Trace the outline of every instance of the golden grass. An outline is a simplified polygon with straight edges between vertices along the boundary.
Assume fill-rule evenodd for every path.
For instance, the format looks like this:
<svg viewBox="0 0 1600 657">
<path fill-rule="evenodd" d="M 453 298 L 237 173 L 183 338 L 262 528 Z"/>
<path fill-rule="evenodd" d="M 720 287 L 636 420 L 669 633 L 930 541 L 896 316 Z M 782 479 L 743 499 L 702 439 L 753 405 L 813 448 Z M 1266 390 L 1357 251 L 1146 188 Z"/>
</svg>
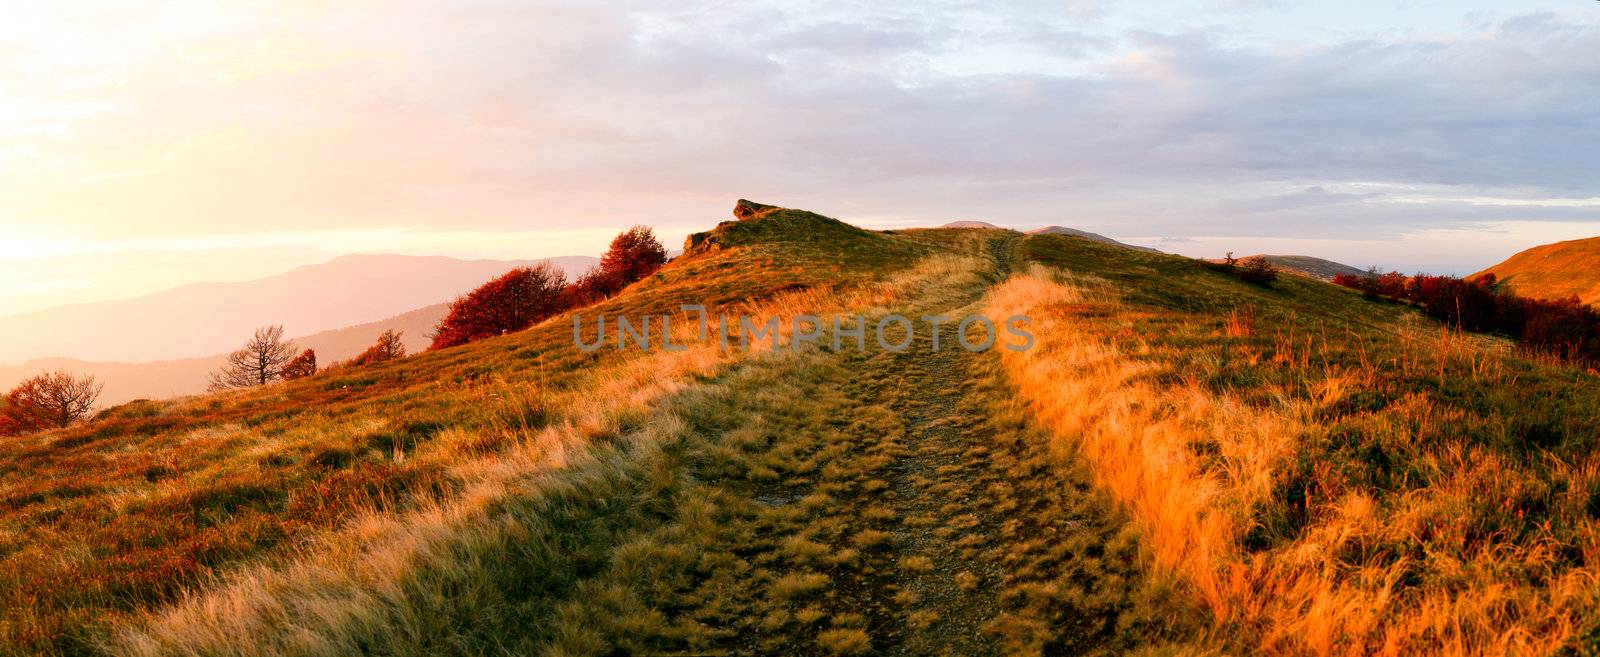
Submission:
<svg viewBox="0 0 1600 657">
<path fill-rule="evenodd" d="M 1550 533 L 1550 519 L 1525 538 L 1475 533 L 1470 511 L 1485 500 L 1506 499 L 1506 514 L 1525 487 L 1541 485 L 1496 451 L 1459 442 L 1426 449 L 1416 468 L 1431 485 L 1395 495 L 1351 485 L 1325 498 L 1306 486 L 1304 529 L 1292 540 L 1264 548 L 1247 549 L 1247 536 L 1262 523 L 1261 510 L 1283 507 L 1280 491 L 1287 472 L 1304 468 L 1313 482 L 1337 461 L 1297 462 L 1304 445 L 1327 436 L 1326 411 L 1387 372 L 1376 366 L 1309 377 L 1305 394 L 1268 394 L 1264 404 L 1198 383 L 1199 372 L 1174 376 L 1158 355 L 1164 336 L 1116 329 L 1130 315 L 1149 311 L 1122 301 L 1115 287 L 1098 278 L 1038 266 L 994 289 L 987 307 L 990 316 L 1031 315 L 1040 347 L 1030 351 L 1001 353 L 1011 381 L 1058 440 L 1076 447 L 1093 466 L 1096 479 L 1137 519 L 1153 561 L 1184 579 L 1222 623 L 1240 623 L 1253 631 L 1262 650 L 1274 654 L 1357 655 L 1544 655 L 1566 645 L 1595 606 L 1600 560 L 1600 530 L 1579 511 L 1550 516 L 1575 523 L 1560 539 Z M 1401 329 L 1394 340 L 1411 344 L 1385 367 L 1436 369 L 1440 377 L 1480 377 L 1485 385 L 1515 385 L 1503 352 L 1445 333 L 1430 339 Z M 1381 429 L 1429 436 L 1428 425 L 1457 410 L 1418 394 L 1397 401 L 1384 415 L 1367 417 Z M 1311 369 L 1325 336 L 1281 335 L 1270 355 L 1239 348 L 1242 355 L 1261 367 Z M 1595 484 L 1596 462 L 1550 462 L 1547 477 L 1569 487 L 1571 510 Z M 1237 338 L 1263 330 L 1236 311 L 1222 323 L 1221 333 Z M 1227 358 L 1227 353 L 1188 354 L 1191 360 Z M 1577 566 L 1570 565 L 1573 550 L 1582 555 Z"/>
</svg>

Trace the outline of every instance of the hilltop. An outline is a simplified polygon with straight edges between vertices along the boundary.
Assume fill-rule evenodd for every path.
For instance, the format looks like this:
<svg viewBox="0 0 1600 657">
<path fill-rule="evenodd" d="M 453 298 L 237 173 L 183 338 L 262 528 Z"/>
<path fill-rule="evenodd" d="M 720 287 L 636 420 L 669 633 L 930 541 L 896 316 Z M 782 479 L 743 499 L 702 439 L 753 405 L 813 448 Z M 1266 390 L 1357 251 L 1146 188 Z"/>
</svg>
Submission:
<svg viewBox="0 0 1600 657">
<path fill-rule="evenodd" d="M 1019 654 L 1544 654 L 1593 644 L 1600 537 L 1600 383 L 1587 371 L 1510 350 L 1500 339 L 1457 334 L 1411 309 L 1301 276 L 1254 286 L 1190 258 L 1135 250 L 1069 235 L 954 228 L 869 231 L 814 213 L 741 202 L 735 219 L 688 238 L 683 256 L 612 298 L 510 335 L 267 387 L 113 408 L 91 423 L 0 443 L 0 654 L 198 655 Z M 850 321 L 975 315 L 1026 318 L 1032 348 L 967 351 L 958 322 L 908 324 L 906 350 L 854 346 Z M 677 351 L 575 347 L 595 338 L 599 318 L 670 316 Z M 781 338 L 740 349 L 698 332 L 683 304 L 706 304 L 709 316 L 779 317 Z M 812 315 L 825 326 L 807 346 L 796 332 Z"/>
<path fill-rule="evenodd" d="M 1302 275 L 1324 280 L 1331 280 L 1335 277 L 1342 274 L 1356 276 L 1366 275 L 1367 271 L 1349 265 L 1311 256 L 1299 255 L 1281 255 L 1260 254 L 1251 257 L 1262 257 L 1281 271 Z"/>
<path fill-rule="evenodd" d="M 1010 230 L 987 222 L 974 220 L 961 220 L 946 223 L 939 226 L 939 228 L 954 229 L 978 229 L 1001 230 Z"/>
<path fill-rule="evenodd" d="M 1575 296 L 1584 303 L 1592 305 L 1600 304 L 1600 237 L 1546 244 L 1525 250 L 1496 265 L 1477 273 L 1473 277 L 1494 274 L 1499 282 L 1519 295 L 1545 299 L 1563 299 Z"/>
<path fill-rule="evenodd" d="M 1063 235 L 1079 237 L 1097 242 L 1150 253 L 1160 253 L 1158 249 L 1124 243 L 1099 234 L 1060 226 L 1050 226 L 1027 231 L 1029 235 Z"/>
</svg>

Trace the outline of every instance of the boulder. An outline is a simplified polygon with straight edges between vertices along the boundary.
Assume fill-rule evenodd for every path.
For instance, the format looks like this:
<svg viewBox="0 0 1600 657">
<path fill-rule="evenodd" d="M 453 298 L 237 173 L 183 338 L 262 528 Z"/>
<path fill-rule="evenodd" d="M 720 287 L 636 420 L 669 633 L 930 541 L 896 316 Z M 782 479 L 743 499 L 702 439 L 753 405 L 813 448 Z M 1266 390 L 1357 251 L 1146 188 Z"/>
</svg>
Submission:
<svg viewBox="0 0 1600 657">
<path fill-rule="evenodd" d="M 761 204 L 744 199 L 738 199 L 734 208 L 733 215 L 740 220 L 745 220 L 754 218 L 770 211 L 781 209 L 776 206 Z"/>
</svg>

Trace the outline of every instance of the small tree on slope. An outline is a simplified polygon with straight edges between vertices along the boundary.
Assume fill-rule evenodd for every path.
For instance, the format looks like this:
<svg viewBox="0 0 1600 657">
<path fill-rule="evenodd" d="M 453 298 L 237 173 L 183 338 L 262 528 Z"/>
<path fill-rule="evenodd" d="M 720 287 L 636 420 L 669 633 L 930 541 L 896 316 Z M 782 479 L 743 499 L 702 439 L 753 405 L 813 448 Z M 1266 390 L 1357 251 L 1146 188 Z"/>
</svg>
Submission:
<svg viewBox="0 0 1600 657">
<path fill-rule="evenodd" d="M 317 360 L 315 351 L 308 348 L 284 365 L 280 373 L 281 378 L 285 380 L 292 380 L 311 376 L 317 373 Z"/>
<path fill-rule="evenodd" d="M 65 427 L 83 418 L 91 410 L 103 387 L 92 375 L 75 376 L 65 371 L 54 371 L 29 378 L 7 393 L 0 407 L 0 434 L 10 435 L 54 427 Z"/>
<path fill-rule="evenodd" d="M 599 267 L 602 274 L 614 278 L 619 288 L 645 278 L 664 265 L 667 259 L 665 249 L 653 234 L 653 230 L 646 226 L 635 226 L 620 234 L 612 241 L 608 250 L 602 257 Z"/>
<path fill-rule="evenodd" d="M 397 332 L 393 330 L 385 330 L 373 345 L 350 361 L 349 365 L 365 365 L 405 357 L 407 351 L 401 339 L 403 332 Z"/>
<path fill-rule="evenodd" d="M 240 349 L 230 354 L 222 369 L 212 374 L 209 390 L 217 390 L 263 385 L 279 380 L 286 365 L 295 358 L 294 345 L 282 339 L 283 330 L 281 325 L 258 328 L 251 339 Z"/>
</svg>

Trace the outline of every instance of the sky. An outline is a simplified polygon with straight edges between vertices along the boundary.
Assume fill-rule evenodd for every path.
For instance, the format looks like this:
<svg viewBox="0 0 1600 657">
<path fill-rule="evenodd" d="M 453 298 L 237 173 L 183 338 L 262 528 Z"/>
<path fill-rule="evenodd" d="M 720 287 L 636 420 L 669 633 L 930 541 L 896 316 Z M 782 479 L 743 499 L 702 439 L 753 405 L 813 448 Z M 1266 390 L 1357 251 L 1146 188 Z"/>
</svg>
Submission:
<svg viewBox="0 0 1600 657">
<path fill-rule="evenodd" d="M 180 2 L 7 3 L 0 11 L 0 316 L 59 304 L 127 297 L 188 282 L 250 279 L 358 251 L 507 259 L 596 253 L 626 225 L 651 224 L 670 246 L 727 218 L 736 198 L 808 209 L 870 227 L 908 227 L 974 219 L 1022 229 L 1061 224 L 1187 255 L 1297 253 L 1408 271 L 1471 273 L 1531 245 L 1600 234 L 1600 1 L 1495 2 L 1228 0 L 1135 3 L 1106 1 L 869 3 L 812 1 L 600 2 Z"/>
</svg>

